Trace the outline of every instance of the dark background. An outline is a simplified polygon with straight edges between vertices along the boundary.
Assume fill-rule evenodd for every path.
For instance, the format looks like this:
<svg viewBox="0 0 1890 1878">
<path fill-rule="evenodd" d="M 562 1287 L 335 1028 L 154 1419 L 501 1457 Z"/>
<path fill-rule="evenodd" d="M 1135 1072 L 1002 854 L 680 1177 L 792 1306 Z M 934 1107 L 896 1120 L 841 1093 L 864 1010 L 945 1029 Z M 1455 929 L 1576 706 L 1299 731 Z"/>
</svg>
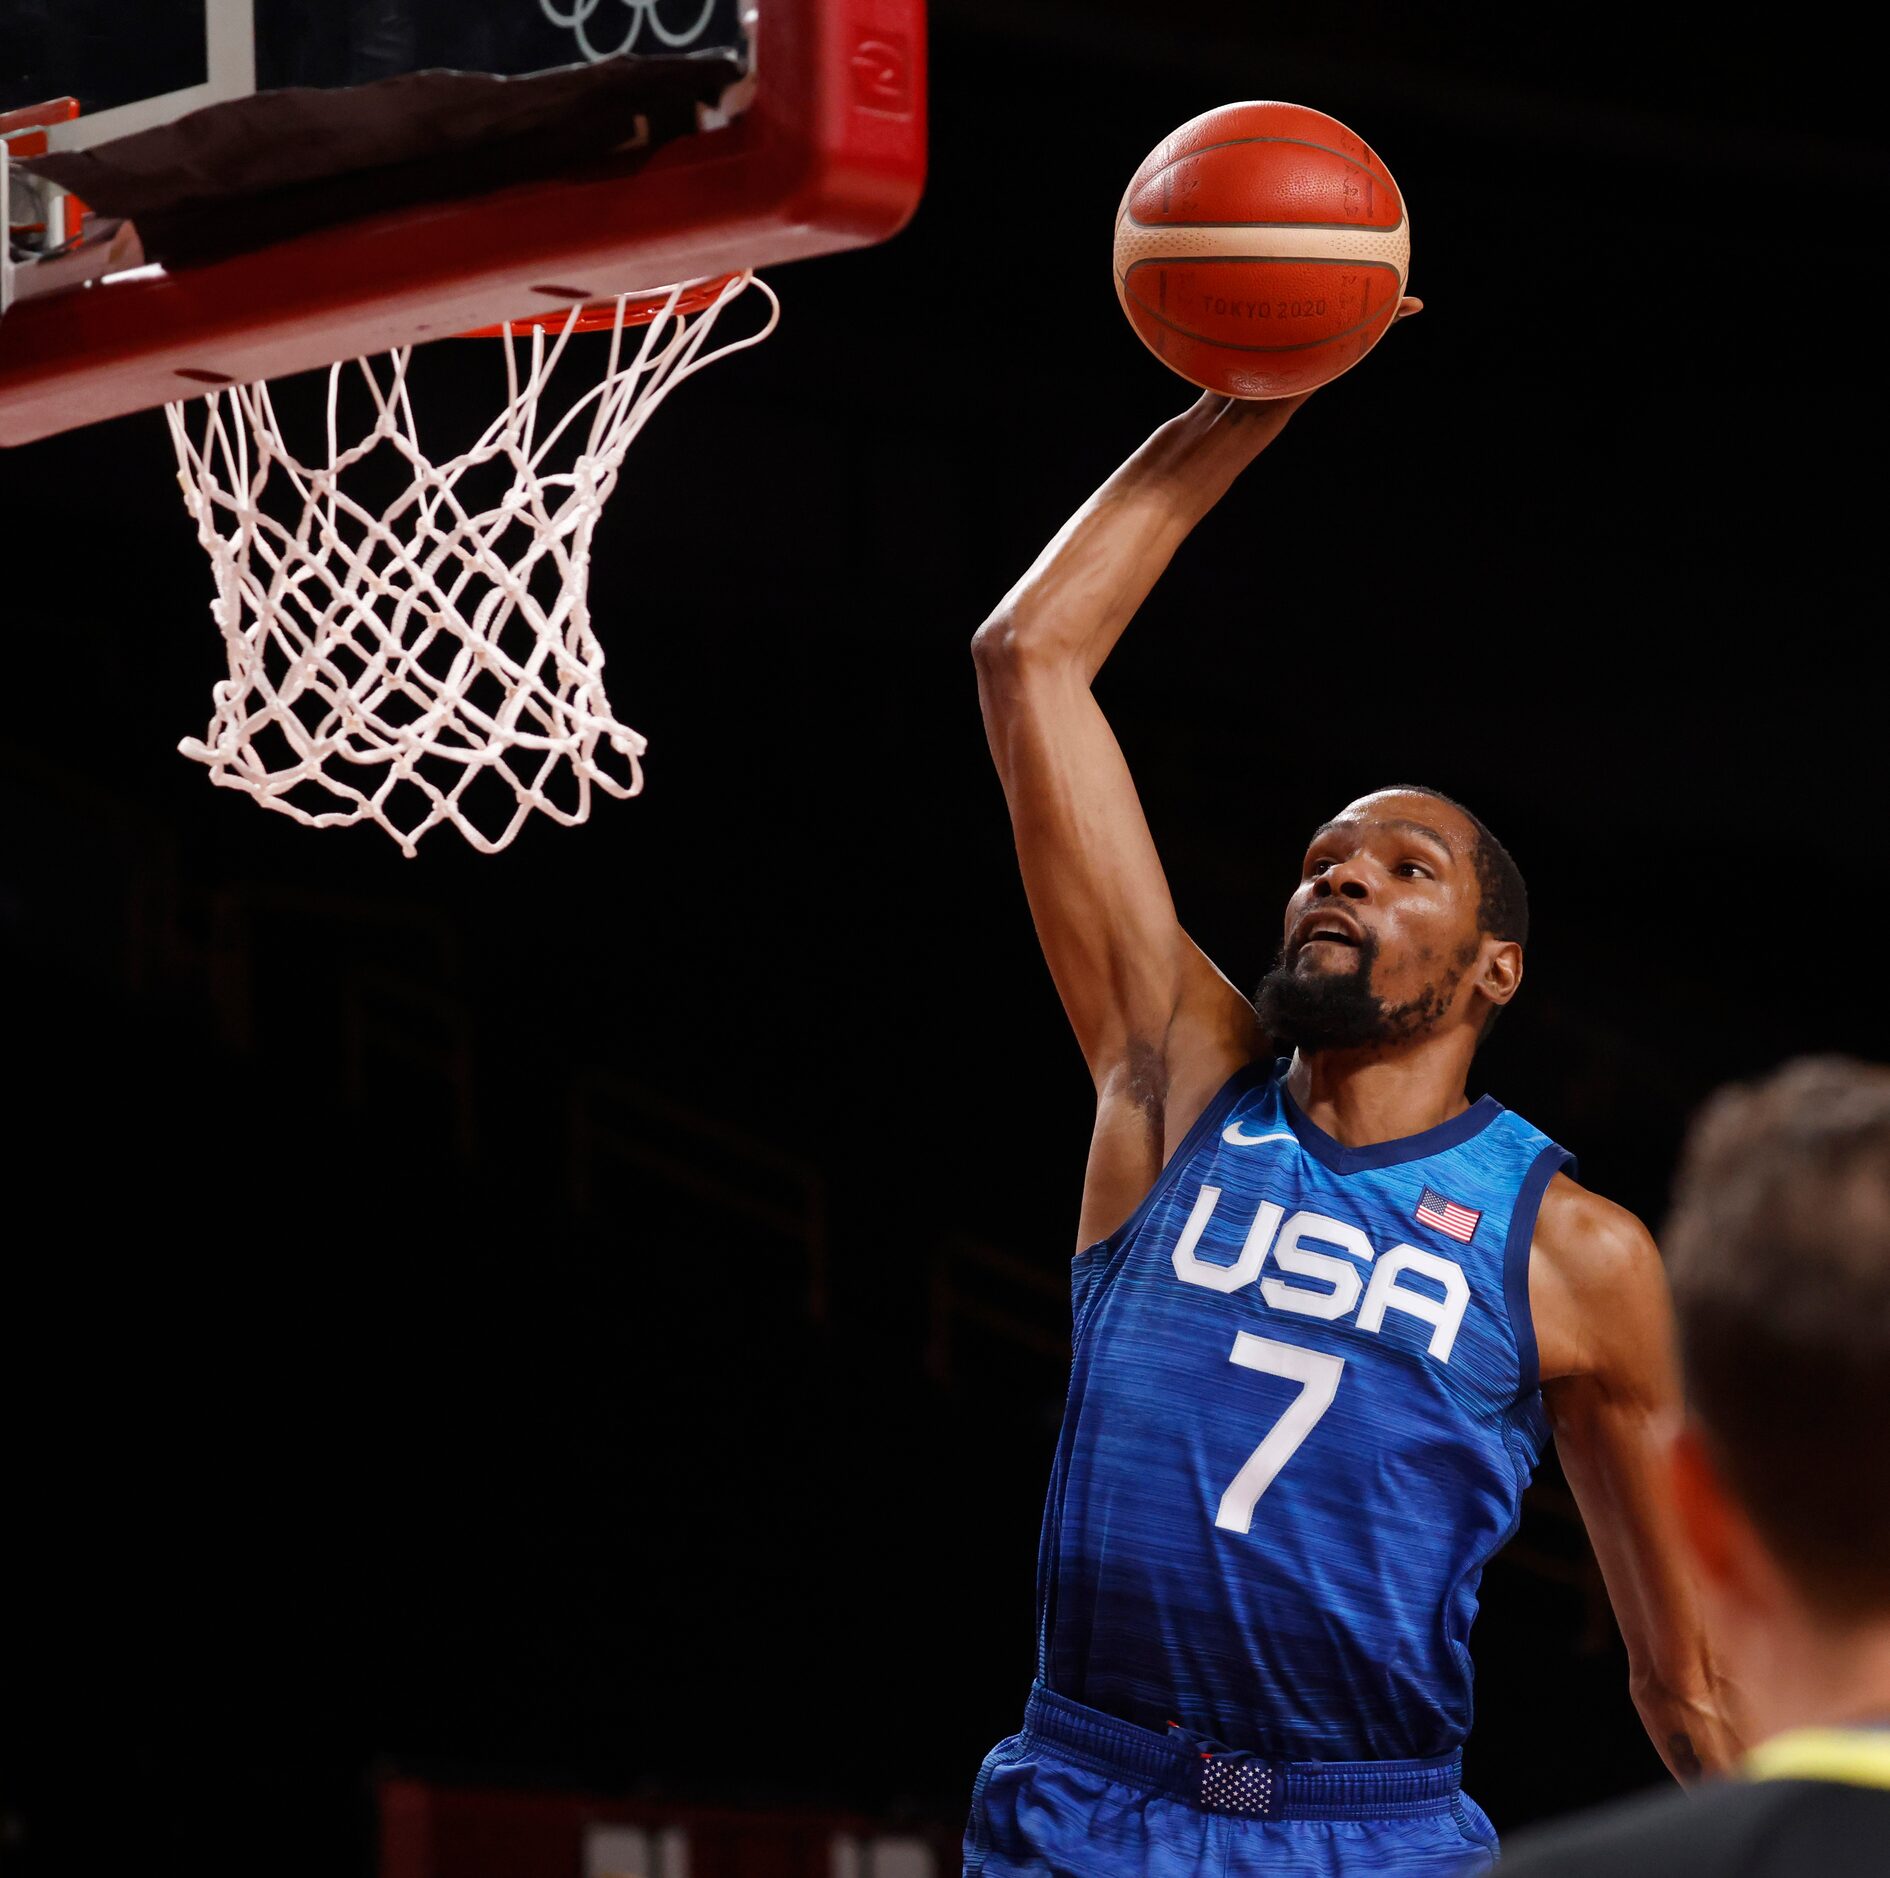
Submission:
<svg viewBox="0 0 1890 1878">
<path fill-rule="evenodd" d="M 221 659 L 161 417 L 145 415 L 0 456 L 8 708 L 0 732 L 0 912 L 11 1105 L 0 1335 L 6 1624 L 0 1642 L 0 1871 L 271 1864 L 279 1872 L 368 1870 L 375 1771 L 827 1803 L 955 1824 L 981 1753 L 1016 1724 L 1029 1676 L 1037 1515 L 1062 1389 L 1066 1285 L 1089 1093 L 1036 952 L 978 719 L 966 641 L 986 611 L 1085 493 L 1188 395 L 1125 330 L 1104 265 L 1121 183 L 1167 129 L 1228 97 L 1283 96 L 1330 110 L 1373 140 L 1411 201 L 1420 317 L 1314 403 L 1182 553 L 1101 682 L 1192 931 L 1243 982 L 1265 967 L 1305 834 L 1350 797 L 1387 780 L 1430 782 L 1477 807 L 1522 861 L 1536 906 L 1529 981 L 1476 1078 L 1579 1152 L 1587 1182 L 1656 1220 L 1685 1116 L 1712 1085 L 1810 1049 L 1890 1055 L 1869 917 L 1882 851 L 1879 587 L 1883 149 L 1870 69 L 1830 15 L 1613 11 L 941 0 L 934 15 L 934 173 L 917 221 L 886 249 L 780 270 L 781 332 L 683 390 L 636 447 L 598 542 L 592 600 L 619 712 L 651 737 L 646 794 L 485 860 L 437 832 L 410 863 L 376 831 L 313 834 L 211 785 L 174 745 L 203 728 Z M 1488 1573 L 1468 1782 L 1502 1828 L 1659 1778 L 1565 1493 L 1546 1469 L 1519 1543 Z M 417 367 L 439 409 L 496 407 L 496 354 L 445 344 Z"/>
</svg>

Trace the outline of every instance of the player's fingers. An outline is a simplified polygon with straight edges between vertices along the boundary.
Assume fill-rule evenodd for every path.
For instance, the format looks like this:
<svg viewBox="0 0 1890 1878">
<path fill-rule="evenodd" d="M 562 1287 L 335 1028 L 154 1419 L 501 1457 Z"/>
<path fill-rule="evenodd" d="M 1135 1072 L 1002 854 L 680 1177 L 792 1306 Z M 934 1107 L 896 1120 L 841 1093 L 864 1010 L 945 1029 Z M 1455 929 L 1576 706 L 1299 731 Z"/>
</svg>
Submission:
<svg viewBox="0 0 1890 1878">
<path fill-rule="evenodd" d="M 1237 422 L 1246 423 L 1271 421 L 1281 423 L 1304 404 L 1313 394 L 1308 391 L 1287 396 L 1267 398 L 1242 398 L 1209 393 L 1203 403 Z"/>
<path fill-rule="evenodd" d="M 1400 319 L 1407 318 L 1423 310 L 1424 302 L 1418 297 L 1406 296 L 1401 299 L 1396 317 Z"/>
</svg>

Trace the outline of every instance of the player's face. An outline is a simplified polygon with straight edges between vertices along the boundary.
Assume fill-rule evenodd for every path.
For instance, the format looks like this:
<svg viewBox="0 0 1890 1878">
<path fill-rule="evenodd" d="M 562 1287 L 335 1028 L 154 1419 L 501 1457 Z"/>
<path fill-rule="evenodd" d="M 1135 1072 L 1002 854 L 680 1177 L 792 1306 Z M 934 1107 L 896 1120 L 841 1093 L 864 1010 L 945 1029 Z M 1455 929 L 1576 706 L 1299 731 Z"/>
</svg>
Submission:
<svg viewBox="0 0 1890 1878">
<path fill-rule="evenodd" d="M 1460 812 L 1434 798 L 1386 793 L 1357 800 L 1315 833 L 1304 858 L 1301 883 L 1286 907 L 1283 962 L 1296 971 L 1350 970 L 1355 966 L 1360 940 L 1373 940 L 1372 991 L 1389 1004 L 1402 1004 L 1439 977 L 1442 967 L 1467 965 L 1477 946 L 1481 894 L 1474 863 L 1476 831 Z"/>
<path fill-rule="evenodd" d="M 1356 801 L 1316 832 L 1306 852 L 1300 885 L 1287 904 L 1280 958 L 1264 989 L 1263 1021 L 1271 1015 L 1278 1040 L 1310 1048 L 1340 1048 L 1392 1043 L 1425 1032 L 1470 1009 L 1476 972 L 1486 941 L 1480 931 L 1481 892 L 1475 869 L 1476 829 L 1462 813 L 1432 797 L 1387 792 Z"/>
</svg>

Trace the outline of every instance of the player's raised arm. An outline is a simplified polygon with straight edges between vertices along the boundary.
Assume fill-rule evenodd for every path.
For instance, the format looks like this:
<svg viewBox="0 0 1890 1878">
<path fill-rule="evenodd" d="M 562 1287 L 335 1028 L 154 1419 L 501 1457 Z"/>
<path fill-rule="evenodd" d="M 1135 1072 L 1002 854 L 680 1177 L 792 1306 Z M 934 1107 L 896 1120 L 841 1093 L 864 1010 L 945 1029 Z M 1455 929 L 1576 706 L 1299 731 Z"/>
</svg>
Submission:
<svg viewBox="0 0 1890 1878">
<path fill-rule="evenodd" d="M 973 643 L 990 746 L 1006 792 L 1029 903 L 1048 964 L 1105 1108 L 1119 1094 L 1148 1121 L 1153 1141 L 1132 1146 L 1120 1184 L 1120 1211 L 1128 1212 L 1160 1167 L 1171 1083 L 1187 1082 L 1194 1109 L 1258 1047 L 1251 1007 L 1183 933 L 1126 761 L 1090 687 L 1094 677 L 1179 545 L 1248 464 L 1278 435 L 1300 400 L 1246 404 L 1210 395 L 1160 429 L 1083 505 L 981 627 Z M 1114 1225 L 1086 1205 L 1085 1231 Z M 1104 1214 L 1118 1202 L 1096 1195 Z"/>
</svg>

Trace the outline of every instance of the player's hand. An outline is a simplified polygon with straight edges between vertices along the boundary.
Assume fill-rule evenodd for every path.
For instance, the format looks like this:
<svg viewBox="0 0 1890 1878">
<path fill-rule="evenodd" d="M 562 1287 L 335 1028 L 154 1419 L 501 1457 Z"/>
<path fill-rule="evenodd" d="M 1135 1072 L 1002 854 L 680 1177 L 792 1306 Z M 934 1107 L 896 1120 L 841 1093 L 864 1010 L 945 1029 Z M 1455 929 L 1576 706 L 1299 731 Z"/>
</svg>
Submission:
<svg viewBox="0 0 1890 1878">
<path fill-rule="evenodd" d="M 1175 425 L 1195 448 L 1216 452 L 1217 446 L 1234 450 L 1241 461 L 1251 461 L 1279 435 L 1293 415 L 1315 393 L 1308 392 L 1285 398 L 1246 400 L 1206 391 Z M 1423 310 L 1423 300 L 1413 296 L 1402 297 L 1393 324 L 1408 318 Z"/>
</svg>

